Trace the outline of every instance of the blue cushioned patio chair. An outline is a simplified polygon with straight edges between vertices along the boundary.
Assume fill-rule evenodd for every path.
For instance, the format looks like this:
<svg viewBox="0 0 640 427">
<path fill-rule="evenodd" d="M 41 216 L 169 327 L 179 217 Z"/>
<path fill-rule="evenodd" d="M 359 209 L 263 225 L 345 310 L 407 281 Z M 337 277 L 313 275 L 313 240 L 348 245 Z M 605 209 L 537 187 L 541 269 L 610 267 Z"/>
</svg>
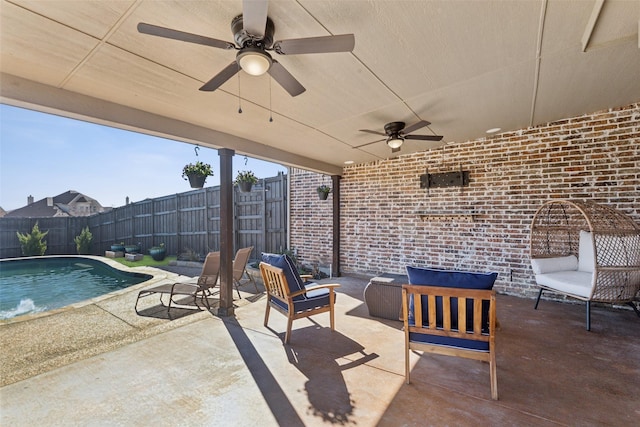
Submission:
<svg viewBox="0 0 640 427">
<path fill-rule="evenodd" d="M 288 320 L 284 343 L 289 344 L 292 326 L 294 320 L 329 311 L 331 331 L 335 329 L 334 312 L 334 304 L 336 296 L 335 290 L 340 284 L 324 284 L 320 285 L 315 283 L 303 282 L 291 260 L 286 254 L 280 256 L 265 254 L 260 265 L 260 269 L 267 295 L 267 300 L 264 323 L 264 327 L 268 324 L 270 309 L 273 308 L 287 317 Z"/>
<path fill-rule="evenodd" d="M 405 375 L 407 384 L 410 384 L 410 350 L 460 357 L 489 362 L 492 399 L 498 400 L 495 346 L 496 314 L 495 292 L 492 288 L 497 273 L 474 273 L 424 269 L 407 267 L 410 284 L 402 286 L 402 310 L 405 338 Z"/>
</svg>

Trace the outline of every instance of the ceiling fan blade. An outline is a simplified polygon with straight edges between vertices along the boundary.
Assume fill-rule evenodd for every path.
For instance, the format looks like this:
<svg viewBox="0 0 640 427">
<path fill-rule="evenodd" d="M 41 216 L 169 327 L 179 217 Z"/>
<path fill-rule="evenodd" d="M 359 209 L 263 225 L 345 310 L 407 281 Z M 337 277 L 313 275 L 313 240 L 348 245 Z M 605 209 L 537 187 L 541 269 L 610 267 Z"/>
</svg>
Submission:
<svg viewBox="0 0 640 427">
<path fill-rule="evenodd" d="M 271 76 L 277 82 L 293 97 L 303 93 L 306 89 L 278 62 L 274 60 L 268 72 Z"/>
<path fill-rule="evenodd" d="M 277 53 L 285 55 L 319 53 L 346 52 L 350 52 L 354 49 L 355 43 L 355 38 L 353 34 L 346 34 L 344 35 L 326 36 L 306 38 L 282 40 L 274 43 L 273 48 Z"/>
<path fill-rule="evenodd" d="M 444 137 L 440 135 L 406 135 L 405 134 L 404 139 L 411 140 L 415 140 L 434 141 L 441 141 Z"/>
<path fill-rule="evenodd" d="M 268 0 L 243 0 L 243 28 L 245 31 L 259 39 L 264 38 L 267 19 L 268 7 Z"/>
<path fill-rule="evenodd" d="M 384 133 L 370 130 L 360 129 L 361 132 L 364 132 L 377 135 L 386 136 L 386 134 Z"/>
<path fill-rule="evenodd" d="M 351 147 L 354 149 L 355 149 L 370 145 L 380 142 L 384 141 L 387 139 L 385 138 L 383 139 L 382 139 L 370 142 L 357 146 Z"/>
<path fill-rule="evenodd" d="M 137 26 L 138 31 L 141 33 L 187 42 L 224 49 L 234 49 L 235 45 L 232 43 L 212 38 L 158 26 L 141 22 Z"/>
<path fill-rule="evenodd" d="M 405 128 L 403 131 L 405 135 L 413 132 L 423 127 L 430 125 L 431 123 L 427 121 L 423 120 L 420 121 L 410 126 Z"/>
<path fill-rule="evenodd" d="M 199 90 L 202 91 L 214 91 L 232 77 L 237 74 L 240 68 L 236 61 L 234 61 L 201 87 Z"/>
</svg>

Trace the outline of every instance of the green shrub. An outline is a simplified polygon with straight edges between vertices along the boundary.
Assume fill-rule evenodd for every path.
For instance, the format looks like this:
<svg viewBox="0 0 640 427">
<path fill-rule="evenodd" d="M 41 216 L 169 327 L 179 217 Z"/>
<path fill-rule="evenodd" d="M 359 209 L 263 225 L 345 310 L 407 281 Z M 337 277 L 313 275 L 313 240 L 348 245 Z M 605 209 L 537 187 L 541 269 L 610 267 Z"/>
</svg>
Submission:
<svg viewBox="0 0 640 427">
<path fill-rule="evenodd" d="M 49 233 L 47 231 L 43 233 L 39 229 L 37 221 L 30 233 L 23 234 L 17 231 L 17 236 L 20 243 L 22 252 L 24 256 L 41 256 L 45 254 L 47 247 L 46 241 L 41 240 Z"/>
<path fill-rule="evenodd" d="M 90 231 L 88 226 L 83 228 L 80 234 L 74 238 L 74 242 L 76 243 L 77 253 L 83 255 L 90 254 L 91 245 L 93 237 L 92 233 Z"/>
</svg>

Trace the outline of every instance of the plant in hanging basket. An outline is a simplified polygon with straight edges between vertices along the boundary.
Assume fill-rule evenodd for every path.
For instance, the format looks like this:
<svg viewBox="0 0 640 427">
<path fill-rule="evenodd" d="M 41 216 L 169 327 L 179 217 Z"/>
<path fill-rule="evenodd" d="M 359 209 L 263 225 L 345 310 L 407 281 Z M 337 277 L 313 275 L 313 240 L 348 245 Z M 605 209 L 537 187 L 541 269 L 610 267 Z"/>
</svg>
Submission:
<svg viewBox="0 0 640 427">
<path fill-rule="evenodd" d="M 183 179 L 188 180 L 192 188 L 202 188 L 208 176 L 213 176 L 214 174 L 211 165 L 200 161 L 195 162 L 197 163 L 189 163 L 183 167 L 182 175 Z"/>
<path fill-rule="evenodd" d="M 328 195 L 331 191 L 331 189 L 329 186 L 325 185 L 320 185 L 322 186 L 317 187 L 317 191 L 318 195 L 321 200 L 326 200 L 328 196 Z"/>
<path fill-rule="evenodd" d="M 253 184 L 255 184 L 258 182 L 258 178 L 254 174 L 252 171 L 239 171 L 233 183 L 238 186 L 241 192 L 250 192 Z"/>
</svg>

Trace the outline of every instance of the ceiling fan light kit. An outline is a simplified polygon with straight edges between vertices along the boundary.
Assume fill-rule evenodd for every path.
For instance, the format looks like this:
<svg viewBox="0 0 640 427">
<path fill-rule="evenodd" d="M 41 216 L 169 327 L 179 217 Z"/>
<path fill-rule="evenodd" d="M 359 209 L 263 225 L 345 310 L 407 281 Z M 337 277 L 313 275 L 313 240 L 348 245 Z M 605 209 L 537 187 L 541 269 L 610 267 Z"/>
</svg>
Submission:
<svg viewBox="0 0 640 427">
<path fill-rule="evenodd" d="M 396 149 L 400 148 L 404 140 L 397 136 L 393 136 L 395 137 L 391 137 L 387 140 L 387 144 L 390 148 L 395 149 Z"/>
<path fill-rule="evenodd" d="M 247 73 L 254 76 L 260 76 L 266 73 L 270 68 L 273 62 L 271 57 L 268 53 L 261 49 L 252 47 L 241 49 L 236 56 L 236 59 L 241 68 Z"/>
</svg>

